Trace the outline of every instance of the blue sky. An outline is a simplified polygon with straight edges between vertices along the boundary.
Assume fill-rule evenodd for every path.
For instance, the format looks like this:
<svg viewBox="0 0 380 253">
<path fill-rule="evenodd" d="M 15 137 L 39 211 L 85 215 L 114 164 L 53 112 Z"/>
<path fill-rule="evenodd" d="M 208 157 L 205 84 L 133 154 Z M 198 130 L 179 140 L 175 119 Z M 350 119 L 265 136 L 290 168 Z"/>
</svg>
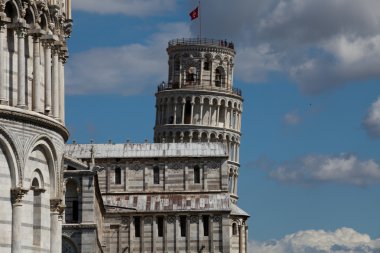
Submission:
<svg viewBox="0 0 380 253">
<path fill-rule="evenodd" d="M 244 98 L 243 133 L 240 158 L 242 166 L 239 179 L 239 205 L 251 214 L 250 225 L 251 252 L 283 253 L 288 252 L 380 252 L 380 159 L 380 2 L 376 0 L 281 0 L 203 0 L 201 8 L 203 37 L 233 40 L 237 50 L 234 85 L 242 89 Z M 69 41 L 70 59 L 66 66 L 66 124 L 71 133 L 70 141 L 75 140 L 80 143 L 88 143 L 91 138 L 98 143 L 109 141 L 123 142 L 128 139 L 134 142 L 152 141 L 155 111 L 154 93 L 157 85 L 167 77 L 166 45 L 169 39 L 198 36 L 199 19 L 191 22 L 188 13 L 197 6 L 198 1 L 186 0 L 80 0 L 73 2 L 74 31 Z"/>
</svg>

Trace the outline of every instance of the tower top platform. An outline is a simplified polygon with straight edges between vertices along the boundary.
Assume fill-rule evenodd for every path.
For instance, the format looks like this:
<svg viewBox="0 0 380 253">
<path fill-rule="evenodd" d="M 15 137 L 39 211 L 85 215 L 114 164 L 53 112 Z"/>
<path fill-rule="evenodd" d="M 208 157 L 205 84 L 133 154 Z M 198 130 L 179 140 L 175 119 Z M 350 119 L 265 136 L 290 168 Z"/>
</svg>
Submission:
<svg viewBox="0 0 380 253">
<path fill-rule="evenodd" d="M 182 38 L 180 39 L 174 39 L 168 42 L 168 50 L 176 47 L 191 46 L 196 46 L 215 47 L 220 48 L 227 49 L 231 51 L 231 53 L 235 54 L 234 46 L 234 42 L 229 42 L 225 40 L 220 40 L 204 38 Z"/>
</svg>

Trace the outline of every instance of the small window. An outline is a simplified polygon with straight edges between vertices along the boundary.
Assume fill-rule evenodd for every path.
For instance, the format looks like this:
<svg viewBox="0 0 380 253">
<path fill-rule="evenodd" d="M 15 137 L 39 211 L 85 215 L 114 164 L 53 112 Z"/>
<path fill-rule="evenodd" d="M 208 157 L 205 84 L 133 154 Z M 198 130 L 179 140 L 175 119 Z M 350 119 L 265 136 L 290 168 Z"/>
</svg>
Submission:
<svg viewBox="0 0 380 253">
<path fill-rule="evenodd" d="M 164 233 L 163 229 L 164 231 L 163 226 L 163 217 L 157 217 L 157 222 L 158 232 L 157 230 L 158 234 L 158 237 L 163 237 L 163 231 Z"/>
<path fill-rule="evenodd" d="M 134 223 L 135 233 L 135 237 L 140 237 L 141 235 L 141 226 L 140 217 L 136 216 L 135 218 L 134 216 Z"/>
<path fill-rule="evenodd" d="M 121 169 L 120 167 L 116 167 L 115 170 L 115 184 L 121 184 Z"/>
<path fill-rule="evenodd" d="M 204 63 L 203 68 L 204 70 L 209 71 L 209 62 L 207 59 Z"/>
<path fill-rule="evenodd" d="M 203 226 L 204 236 L 209 236 L 209 217 L 208 215 L 204 215 L 202 216 Z"/>
<path fill-rule="evenodd" d="M 180 216 L 180 227 L 181 237 L 186 237 L 186 216 Z"/>
<path fill-rule="evenodd" d="M 197 164 L 194 168 L 194 183 L 200 183 L 200 168 Z"/>
<path fill-rule="evenodd" d="M 232 225 L 232 233 L 233 235 L 237 235 L 237 225 L 238 224 L 234 223 Z"/>
<path fill-rule="evenodd" d="M 160 183 L 159 172 L 159 167 L 155 166 L 153 169 L 153 175 L 154 173 L 153 178 L 154 184 L 158 184 Z"/>
</svg>

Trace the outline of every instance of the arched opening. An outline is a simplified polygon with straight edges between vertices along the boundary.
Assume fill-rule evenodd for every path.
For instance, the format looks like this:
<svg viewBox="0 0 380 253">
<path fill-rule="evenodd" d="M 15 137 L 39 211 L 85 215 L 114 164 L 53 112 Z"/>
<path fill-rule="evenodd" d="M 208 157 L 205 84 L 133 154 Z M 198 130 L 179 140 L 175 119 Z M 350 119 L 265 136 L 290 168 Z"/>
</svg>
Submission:
<svg viewBox="0 0 380 253">
<path fill-rule="evenodd" d="M 69 180 L 66 185 L 65 203 L 66 207 L 65 212 L 65 219 L 66 223 L 78 223 L 79 221 L 79 204 L 78 187 L 77 183 L 73 180 Z"/>
<path fill-rule="evenodd" d="M 226 108 L 224 99 L 222 102 L 221 100 L 221 105 L 219 109 L 218 122 L 219 127 L 223 127 L 225 122 Z"/>
<path fill-rule="evenodd" d="M 189 67 L 186 72 L 186 80 L 187 84 L 191 85 L 196 83 L 197 77 L 197 69 L 194 67 Z"/>
<path fill-rule="evenodd" d="M 156 184 L 160 184 L 160 171 L 158 166 L 155 166 L 153 169 L 153 183 Z"/>
<path fill-rule="evenodd" d="M 115 184 L 120 185 L 121 183 L 121 169 L 120 167 L 116 167 L 115 170 Z"/>
<path fill-rule="evenodd" d="M 26 11 L 25 18 L 25 20 L 28 25 L 32 25 L 34 22 L 34 16 L 30 8 L 29 7 Z"/>
<path fill-rule="evenodd" d="M 218 87 L 224 87 L 225 83 L 225 73 L 223 68 L 221 67 L 219 67 L 215 69 L 215 86 Z"/>
<path fill-rule="evenodd" d="M 6 4 L 4 12 L 5 12 L 6 16 L 6 17 L 11 18 L 12 22 L 16 21 L 17 19 L 17 10 L 13 3 L 10 1 L 9 0 Z"/>
<path fill-rule="evenodd" d="M 33 178 L 32 183 L 31 190 L 33 190 L 33 241 L 33 245 L 39 246 L 41 242 L 41 222 L 42 216 L 41 218 L 42 200 L 41 202 L 42 198 L 41 194 L 43 192 L 40 190 L 40 186 L 39 182 L 37 178 Z"/>
<path fill-rule="evenodd" d="M 238 224 L 234 223 L 232 225 L 232 235 L 236 236 L 238 234 L 237 229 L 237 225 Z"/>
</svg>

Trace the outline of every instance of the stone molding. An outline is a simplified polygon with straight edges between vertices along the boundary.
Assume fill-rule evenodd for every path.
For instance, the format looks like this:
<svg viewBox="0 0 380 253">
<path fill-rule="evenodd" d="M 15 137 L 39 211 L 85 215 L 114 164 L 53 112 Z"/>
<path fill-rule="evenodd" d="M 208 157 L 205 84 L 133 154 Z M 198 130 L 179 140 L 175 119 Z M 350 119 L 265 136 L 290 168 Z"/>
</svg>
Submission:
<svg viewBox="0 0 380 253">
<path fill-rule="evenodd" d="M 26 123 L 32 125 L 45 128 L 52 131 L 59 133 L 63 138 L 66 142 L 69 136 L 69 133 L 66 127 L 59 122 L 47 116 L 39 114 L 34 112 L 23 110 L 8 106 L 0 105 L 0 119 L 4 119 L 12 121 L 17 121 L 22 123 Z"/>
</svg>

